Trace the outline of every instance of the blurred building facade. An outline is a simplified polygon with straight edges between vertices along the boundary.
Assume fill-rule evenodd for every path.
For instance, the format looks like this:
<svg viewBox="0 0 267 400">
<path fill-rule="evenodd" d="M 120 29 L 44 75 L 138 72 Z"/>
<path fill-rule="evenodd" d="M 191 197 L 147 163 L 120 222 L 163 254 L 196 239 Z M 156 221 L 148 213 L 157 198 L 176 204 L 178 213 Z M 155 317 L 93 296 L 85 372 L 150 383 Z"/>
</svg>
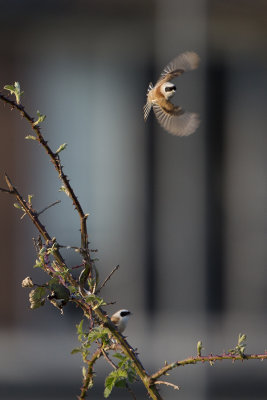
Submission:
<svg viewBox="0 0 267 400">
<path fill-rule="evenodd" d="M 18 80 L 24 90 L 23 103 L 33 116 L 39 110 L 48 116 L 41 129 L 53 148 L 67 141 L 68 147 L 62 154 L 64 167 L 85 211 L 90 213 L 88 224 L 91 246 L 98 249 L 100 275 L 103 280 L 116 264 L 120 264 L 120 270 L 103 292 L 107 300 L 118 302 L 108 312 L 125 307 L 133 310 L 134 316 L 127 331 L 129 342 L 139 349 L 142 360 L 149 370 L 156 370 L 166 361 L 181 359 L 196 352 L 196 342 L 202 338 L 206 352 L 219 353 L 234 345 L 240 330 L 248 334 L 249 352 L 259 353 L 266 348 L 266 279 L 267 181 L 266 135 L 267 57 L 265 50 L 267 39 L 267 3 L 263 1 L 178 0 L 152 1 L 80 1 L 39 2 L 14 2 L 13 6 L 1 1 L 1 87 Z M 30 223 L 13 208 L 13 198 L 0 194 L 1 236 L 1 358 L 5 360 L 1 368 L 0 393 L 7 400 L 22 398 L 74 398 L 79 389 L 82 361 L 68 353 L 76 346 L 75 325 L 82 317 L 70 305 L 62 318 L 48 305 L 37 311 L 29 311 L 27 292 L 19 286 L 27 274 L 41 281 L 46 277 L 39 271 L 31 271 L 36 257 L 30 240 L 37 235 Z M 24 195 L 34 193 L 33 205 L 39 210 L 60 198 L 61 204 L 48 210 L 43 219 L 50 234 L 66 245 L 79 245 L 79 221 L 68 198 L 58 191 L 60 186 L 52 166 L 36 143 L 24 140 L 30 129 L 15 112 L 1 105 L 0 187 L 4 186 L 3 173 L 7 172 L 13 182 Z M 201 58 L 201 68 L 178 79 L 175 100 L 185 108 L 199 113 L 202 121 L 199 130 L 189 138 L 176 138 L 162 131 L 152 116 L 144 125 L 142 111 L 148 83 L 157 79 L 163 67 L 177 54 L 187 50 L 197 51 Z M 266 399 L 266 365 L 249 362 L 244 365 L 197 366 L 174 372 L 171 380 L 182 386 L 181 399 Z M 79 264 L 76 254 L 66 250 L 64 256 L 71 266 Z M 163 389 L 166 400 L 174 398 L 172 391 Z M 105 370 L 100 370 L 99 386 Z"/>
</svg>

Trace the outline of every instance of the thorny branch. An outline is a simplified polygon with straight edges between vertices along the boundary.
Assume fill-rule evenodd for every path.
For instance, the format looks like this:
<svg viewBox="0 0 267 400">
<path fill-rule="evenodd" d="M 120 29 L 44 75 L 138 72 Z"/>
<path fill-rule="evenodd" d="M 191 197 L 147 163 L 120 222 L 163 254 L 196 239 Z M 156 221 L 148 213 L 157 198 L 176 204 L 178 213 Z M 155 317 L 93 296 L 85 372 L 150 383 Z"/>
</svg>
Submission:
<svg viewBox="0 0 267 400">
<path fill-rule="evenodd" d="M 155 400 L 160 400 L 161 397 L 155 385 L 150 382 L 149 376 L 137 356 L 134 350 L 127 341 L 124 336 L 120 334 L 115 325 L 111 321 L 104 311 L 100 308 L 98 308 L 93 311 L 99 319 L 121 346 L 121 348 L 124 353 L 133 363 L 134 369 L 139 376 L 147 390 L 151 398 Z M 39 220 L 37 212 L 24 200 L 7 175 L 4 176 L 9 189 L 8 193 L 15 196 L 20 205 L 32 221 L 41 235 L 47 242 L 51 242 L 53 240 L 40 220 Z M 70 299 L 79 306 L 83 311 L 85 316 L 90 320 L 91 316 L 91 305 L 83 297 L 79 298 L 74 298 Z M 55 249 L 55 258 L 58 262 L 59 266 L 63 268 L 67 266 L 59 250 Z M 68 282 L 77 289 L 81 288 L 79 284 L 73 277 L 71 273 L 65 274 Z M 85 396 L 85 385 L 83 385 L 81 396 Z M 68 287 L 67 283 L 65 287 Z M 81 397 L 82 400 L 85 397 Z"/>
<path fill-rule="evenodd" d="M 180 387 L 176 385 L 166 381 L 160 381 L 158 380 L 154 382 L 155 384 L 160 385 L 160 384 L 164 385 L 169 386 L 176 390 L 180 390 Z"/>
<path fill-rule="evenodd" d="M 78 400 L 80 400 L 85 399 L 87 392 L 90 386 L 93 382 L 94 370 L 93 370 L 95 362 L 103 355 L 101 351 L 101 348 L 98 348 L 94 353 L 90 360 L 86 360 L 88 367 L 87 365 L 87 370 L 86 374 L 84 378 L 83 384 L 81 390 L 80 397 L 79 395 Z"/>
<path fill-rule="evenodd" d="M 35 122 L 33 118 L 27 113 L 22 105 L 16 103 L 0 93 L 0 100 L 10 105 L 12 109 L 17 109 L 21 114 L 30 124 L 36 135 L 38 141 L 45 149 L 57 171 L 60 178 L 80 217 L 81 235 L 81 248 L 79 249 L 84 259 L 83 281 L 77 282 L 70 272 L 66 272 L 67 267 L 63 258 L 59 250 L 60 246 L 54 250 L 54 257 L 62 271 L 64 270 L 64 279 L 60 282 L 67 287 L 71 285 L 80 292 L 80 296 L 76 297 L 72 297 L 69 299 L 82 309 L 86 317 L 91 321 L 93 306 L 86 298 L 83 292 L 83 287 L 85 282 L 92 272 L 92 261 L 90 256 L 86 222 L 87 216 L 84 212 L 65 174 L 58 154 L 53 152 L 41 134 L 40 128 Z M 110 333 L 122 351 L 132 362 L 133 367 L 145 386 L 150 397 L 155 400 L 161 400 L 162 398 L 158 390 L 157 385 L 167 385 L 179 390 L 178 386 L 168 382 L 159 380 L 161 376 L 165 375 L 171 370 L 177 367 L 192 364 L 208 362 L 212 365 L 215 361 L 222 360 L 242 361 L 250 359 L 255 359 L 262 360 L 267 359 L 267 353 L 246 355 L 242 354 L 224 353 L 220 355 L 214 355 L 202 356 L 200 349 L 197 356 L 167 364 L 162 368 L 153 374 L 149 375 L 146 371 L 139 359 L 136 352 L 130 345 L 122 334 L 117 329 L 103 310 L 99 307 L 94 309 L 94 316 Z M 49 245 L 54 240 L 49 234 L 44 226 L 39 219 L 39 215 L 49 207 L 47 207 L 39 213 L 33 209 L 32 205 L 25 201 L 6 174 L 5 177 L 8 189 L 0 188 L 1 191 L 15 196 L 20 206 L 29 217 L 41 235 Z M 108 357 L 103 348 L 98 348 L 93 355 L 90 360 L 85 360 L 88 366 L 79 398 L 80 400 L 84 399 L 89 388 L 92 383 L 94 371 L 93 370 L 95 362 L 102 356 Z M 100 291 L 118 268 L 117 265 L 96 292 Z M 51 268 L 48 272 L 53 275 L 56 272 Z"/>
<path fill-rule="evenodd" d="M 235 355 L 228 353 L 224 353 L 220 355 L 214 355 L 202 356 L 190 357 L 183 360 L 174 362 L 166 365 L 158 371 L 150 376 L 151 379 L 155 384 L 159 377 L 167 374 L 171 370 L 178 367 L 187 365 L 192 364 L 208 362 L 213 365 L 215 361 L 227 360 L 231 360 L 233 362 L 238 361 L 242 361 L 250 359 L 263 361 L 263 360 L 267 359 L 267 353 L 263 354 L 250 354 L 252 355 L 245 354 L 244 356 L 240 355 Z"/>
<path fill-rule="evenodd" d="M 59 154 L 53 152 L 48 143 L 44 138 L 41 132 L 40 126 L 35 124 L 34 118 L 29 115 L 25 110 L 24 106 L 19 104 L 0 93 L 0 99 L 11 107 L 11 109 L 15 109 L 19 111 L 23 118 L 27 120 L 35 134 L 38 141 L 43 147 L 46 151 L 57 172 L 60 179 L 62 181 L 68 195 L 71 199 L 73 203 L 74 207 L 77 211 L 79 215 L 80 219 L 81 239 L 81 247 L 80 251 L 85 260 L 85 271 L 83 275 L 83 284 L 87 279 L 87 277 L 91 274 L 92 270 L 92 264 L 89 251 L 88 244 L 88 239 L 87 226 L 86 222 L 88 215 L 84 213 L 79 201 L 72 188 L 70 184 L 67 175 L 63 171 L 63 167 L 60 161 Z"/>
</svg>

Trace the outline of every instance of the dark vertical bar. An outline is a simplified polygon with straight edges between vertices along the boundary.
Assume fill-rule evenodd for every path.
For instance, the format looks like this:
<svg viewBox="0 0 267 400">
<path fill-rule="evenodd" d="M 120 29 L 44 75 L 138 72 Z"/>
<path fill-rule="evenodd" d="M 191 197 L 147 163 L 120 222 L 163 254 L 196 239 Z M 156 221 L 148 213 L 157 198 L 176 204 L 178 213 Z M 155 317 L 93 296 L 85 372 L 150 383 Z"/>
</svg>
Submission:
<svg viewBox="0 0 267 400">
<path fill-rule="evenodd" d="M 152 115 L 150 115 L 145 125 L 146 143 L 146 221 L 146 253 L 145 258 L 146 258 L 145 281 L 145 307 L 148 315 L 152 317 L 155 311 L 156 301 L 155 303 L 156 287 L 155 249 L 155 172 L 155 137 L 153 127 L 153 120 Z M 154 63 L 152 59 L 148 69 L 148 75 L 147 87 L 149 82 L 153 80 L 154 74 Z M 151 109 L 151 114 L 154 112 Z"/>
<path fill-rule="evenodd" d="M 209 312 L 222 312 L 225 304 L 224 293 L 224 272 L 225 256 L 224 251 L 225 245 L 224 240 L 225 234 L 224 211 L 224 170 L 225 132 L 225 116 L 227 96 L 226 88 L 227 84 L 226 77 L 226 69 L 223 63 L 214 64 L 210 63 L 207 69 L 207 126 L 206 143 L 207 157 L 206 166 L 207 188 L 207 206 L 207 257 L 206 280 L 207 284 L 206 297 L 206 306 Z"/>
</svg>

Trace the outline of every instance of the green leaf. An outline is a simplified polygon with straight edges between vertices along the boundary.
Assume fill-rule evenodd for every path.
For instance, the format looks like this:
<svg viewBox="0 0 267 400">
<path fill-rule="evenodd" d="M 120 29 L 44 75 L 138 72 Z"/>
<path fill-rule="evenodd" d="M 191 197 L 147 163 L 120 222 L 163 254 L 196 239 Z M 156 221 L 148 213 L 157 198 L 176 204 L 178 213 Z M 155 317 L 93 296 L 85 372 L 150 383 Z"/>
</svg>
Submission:
<svg viewBox="0 0 267 400">
<path fill-rule="evenodd" d="M 94 383 L 92 378 L 91 378 L 88 385 L 88 389 L 91 389 L 93 387 Z"/>
<path fill-rule="evenodd" d="M 33 126 L 39 125 L 41 123 L 45 120 L 46 116 L 46 115 L 40 113 L 38 109 L 37 112 L 38 118 L 33 124 Z"/>
<path fill-rule="evenodd" d="M 115 386 L 120 387 L 124 387 L 126 384 L 127 375 L 127 371 L 122 369 L 118 369 L 113 371 L 106 377 L 105 384 L 104 396 L 106 399 L 110 395 L 114 387 Z"/>
<path fill-rule="evenodd" d="M 31 135 L 27 135 L 25 138 L 25 139 L 30 140 L 37 140 L 37 138 L 35 136 Z"/>
<path fill-rule="evenodd" d="M 104 398 L 108 398 L 111 393 L 114 386 L 115 385 L 114 378 L 110 381 L 110 379 L 108 384 L 106 380 L 104 394 Z"/>
<path fill-rule="evenodd" d="M 86 379 L 87 372 L 85 367 L 83 365 L 82 370 L 83 378 Z"/>
<path fill-rule="evenodd" d="M 67 302 L 69 300 L 70 294 L 69 290 L 66 287 L 59 283 L 57 278 L 52 278 L 48 283 L 48 285 L 49 289 L 53 292 L 54 296 L 54 298 L 59 299 L 63 299 Z"/>
<path fill-rule="evenodd" d="M 245 354 L 246 344 L 245 342 L 247 338 L 245 334 L 241 334 L 241 332 L 238 337 L 238 342 L 235 348 L 229 350 L 228 352 L 231 354 L 235 355 L 239 355 L 243 358 L 245 358 Z"/>
<path fill-rule="evenodd" d="M 67 143 L 63 143 L 63 145 L 62 143 L 56 151 L 55 154 L 58 154 L 62 151 L 66 149 L 67 145 Z"/>
<path fill-rule="evenodd" d="M 112 357 L 115 357 L 122 361 L 126 361 L 124 360 L 128 359 L 127 356 L 124 355 L 120 353 L 116 353 L 112 355 L 114 356 Z"/>
<path fill-rule="evenodd" d="M 78 335 L 82 335 L 83 333 L 83 328 L 84 320 L 80 320 L 82 321 L 80 323 L 76 325 L 77 333 Z"/>
<path fill-rule="evenodd" d="M 6 85 L 5 84 L 4 89 L 9 91 L 12 96 L 14 94 L 16 98 L 16 103 L 19 104 L 20 104 L 20 99 L 22 95 L 25 92 L 21 91 L 19 82 L 15 82 L 14 85 Z"/>
<path fill-rule="evenodd" d="M 125 355 L 124 355 L 120 353 L 115 353 L 113 356 L 120 360 L 118 364 L 119 369 L 126 372 L 127 374 L 127 380 L 131 383 L 135 382 L 137 379 L 137 375 L 135 370 L 133 366 L 132 360 Z"/>
<path fill-rule="evenodd" d="M 138 378 L 136 373 L 135 370 L 133 371 L 128 371 L 128 379 L 130 383 L 134 383 Z"/>
<path fill-rule="evenodd" d="M 94 303 L 94 306 L 91 308 L 94 310 L 106 304 L 104 300 L 101 298 L 93 294 L 91 294 L 86 297 L 86 302 L 90 303 Z"/>
<path fill-rule="evenodd" d="M 118 387 L 122 387 L 120 388 L 125 387 L 126 387 L 126 380 L 125 379 L 121 379 L 123 380 L 116 381 L 115 386 Z"/>
<path fill-rule="evenodd" d="M 201 357 L 201 353 L 203 348 L 202 341 L 198 341 L 197 344 L 197 356 L 200 357 Z"/>
<path fill-rule="evenodd" d="M 73 286 L 69 286 L 68 288 L 71 294 L 73 294 L 78 293 L 78 289 L 77 288 Z"/>
<path fill-rule="evenodd" d="M 35 196 L 31 194 L 29 194 L 28 197 L 28 204 L 31 205 L 32 205 L 32 198 Z"/>
<path fill-rule="evenodd" d="M 23 211 L 24 211 L 23 207 L 19 204 L 17 203 L 12 204 L 14 205 L 14 207 Z"/>
<path fill-rule="evenodd" d="M 43 268 L 44 266 L 44 262 L 43 261 L 39 259 L 40 260 L 36 260 L 35 265 L 34 264 L 33 268 Z"/>
<path fill-rule="evenodd" d="M 65 193 L 69 198 L 70 195 L 68 189 L 63 185 L 62 185 L 59 190 L 60 191 L 65 192 Z"/>
<path fill-rule="evenodd" d="M 45 301 L 44 297 L 46 294 L 47 289 L 44 287 L 37 287 L 37 288 L 32 290 L 29 295 L 30 307 L 32 309 L 34 309 L 39 308 L 39 307 L 44 305 Z"/>
<path fill-rule="evenodd" d="M 238 339 L 238 345 L 240 345 L 244 344 L 244 341 L 245 343 L 247 336 L 246 338 L 246 334 L 241 334 L 240 332 Z"/>
<path fill-rule="evenodd" d="M 71 354 L 74 354 L 82 352 L 82 348 L 74 348 L 71 352 Z"/>
<path fill-rule="evenodd" d="M 16 88 L 12 85 L 6 85 L 5 84 L 4 89 L 10 91 L 12 95 L 14 93 L 15 89 Z"/>
<path fill-rule="evenodd" d="M 99 339 L 103 341 L 104 343 L 108 343 L 109 341 L 108 332 L 109 332 L 106 328 L 98 327 L 90 331 L 87 337 L 87 341 L 89 346 L 94 342 Z"/>
</svg>

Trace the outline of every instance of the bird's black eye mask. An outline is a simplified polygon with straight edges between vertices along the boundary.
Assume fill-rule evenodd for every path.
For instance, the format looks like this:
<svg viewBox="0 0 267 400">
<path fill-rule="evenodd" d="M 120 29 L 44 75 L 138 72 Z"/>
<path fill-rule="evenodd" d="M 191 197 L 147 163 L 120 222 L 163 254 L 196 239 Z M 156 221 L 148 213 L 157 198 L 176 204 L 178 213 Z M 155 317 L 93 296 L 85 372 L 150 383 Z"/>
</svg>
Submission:
<svg viewBox="0 0 267 400">
<path fill-rule="evenodd" d="M 130 314 L 130 311 L 123 311 L 120 313 L 121 317 L 122 317 L 126 316 Z"/>
<path fill-rule="evenodd" d="M 165 92 L 170 92 L 174 90 L 176 90 L 176 86 L 170 86 L 172 87 L 167 87 L 165 88 Z"/>
</svg>

